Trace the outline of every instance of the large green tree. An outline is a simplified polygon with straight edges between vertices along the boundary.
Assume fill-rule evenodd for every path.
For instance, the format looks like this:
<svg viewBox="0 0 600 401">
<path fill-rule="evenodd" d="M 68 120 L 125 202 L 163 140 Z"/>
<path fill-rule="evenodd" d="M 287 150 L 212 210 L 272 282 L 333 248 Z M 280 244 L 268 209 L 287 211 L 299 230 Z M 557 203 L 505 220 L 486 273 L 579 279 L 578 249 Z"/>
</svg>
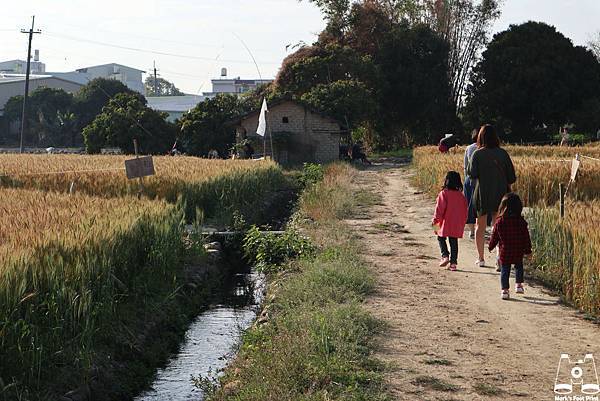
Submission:
<svg viewBox="0 0 600 401">
<path fill-rule="evenodd" d="M 241 100 L 237 96 L 221 94 L 212 99 L 206 100 L 200 103 L 193 109 L 184 115 L 179 121 L 180 131 L 178 141 L 181 149 L 188 154 L 198 156 L 206 156 L 210 150 L 214 149 L 218 151 L 221 156 L 226 155 L 231 147 L 235 142 L 235 133 L 232 127 L 228 126 L 227 122 L 246 111 Z"/>
<path fill-rule="evenodd" d="M 77 145 L 75 121 L 73 96 L 61 89 L 45 88 L 40 88 L 33 91 L 29 97 L 27 115 L 27 130 L 24 142 L 26 146 L 39 147 L 53 146 L 57 147 Z M 5 106 L 3 117 L 9 122 L 22 121 L 23 96 L 16 96 L 9 99 Z M 19 137 L 5 137 L 1 139 L 7 144 L 16 145 L 19 141 Z"/>
<path fill-rule="evenodd" d="M 145 99 L 137 95 L 126 93 L 119 93 L 111 99 L 94 121 L 83 130 L 84 135 L 87 153 L 99 153 L 103 147 L 119 147 L 125 152 L 130 154 L 134 153 L 133 139 L 138 140 L 142 153 L 159 154 L 164 154 L 171 149 L 175 141 L 175 126 L 166 121 L 166 113 L 156 111 L 146 106 Z"/>
<path fill-rule="evenodd" d="M 380 68 L 383 83 L 380 92 L 383 112 L 384 132 L 383 139 L 390 145 L 399 145 L 408 142 L 424 143 L 437 141 L 443 131 L 459 128 L 455 115 L 454 105 L 451 99 L 451 85 L 448 79 L 447 61 L 448 55 L 448 44 L 425 25 L 408 26 L 404 24 L 397 26 L 390 32 L 377 55 L 376 62 Z"/>
<path fill-rule="evenodd" d="M 509 29 L 494 36 L 481 61 L 476 68 L 471 87 L 468 92 L 468 106 L 465 112 L 465 117 L 474 127 L 484 122 L 495 121 L 507 134 L 509 139 L 514 141 L 533 137 L 537 133 L 547 130 L 554 135 L 558 126 L 582 119 L 582 114 L 592 113 L 597 107 L 597 99 L 600 92 L 600 65 L 590 50 L 577 46 L 551 26 L 541 22 L 528 22 L 520 25 L 512 25 Z"/>
<path fill-rule="evenodd" d="M 102 111 L 103 107 L 107 105 L 114 96 L 120 93 L 136 94 L 141 97 L 142 95 L 133 91 L 121 82 L 113 79 L 97 78 L 92 80 L 78 91 L 75 97 L 75 108 L 78 120 L 78 128 L 81 130 L 92 122 Z"/>
<path fill-rule="evenodd" d="M 148 76 L 144 83 L 146 92 L 146 96 L 181 96 L 186 95 L 178 89 L 175 84 L 163 78 L 159 77 L 156 78 L 156 83 L 154 76 Z"/>
</svg>

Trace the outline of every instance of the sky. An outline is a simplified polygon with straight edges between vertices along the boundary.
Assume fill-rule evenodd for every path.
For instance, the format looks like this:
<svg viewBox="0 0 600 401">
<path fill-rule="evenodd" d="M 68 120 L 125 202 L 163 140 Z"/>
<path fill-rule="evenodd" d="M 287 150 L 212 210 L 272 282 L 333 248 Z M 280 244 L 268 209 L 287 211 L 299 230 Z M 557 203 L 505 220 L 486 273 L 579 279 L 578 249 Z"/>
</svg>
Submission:
<svg viewBox="0 0 600 401">
<path fill-rule="evenodd" d="M 33 49 L 39 49 L 48 71 L 68 71 L 88 66 L 114 62 L 150 72 L 155 61 L 160 76 L 173 82 L 186 93 L 197 94 L 211 91 L 210 79 L 219 77 L 221 68 L 227 68 L 229 77 L 256 78 L 274 78 L 285 56 L 293 52 L 292 46 L 301 42 L 312 43 L 325 24 L 318 9 L 307 1 L 285 0 L 80 0 L 29 0 L 16 7 L 5 7 L 0 14 L 0 60 L 26 59 L 27 37 L 19 29 L 31 27 L 31 15 L 36 15 L 36 27 L 42 30 L 42 35 L 35 35 Z M 502 31 L 510 25 L 530 20 L 543 21 L 553 25 L 576 44 L 584 45 L 593 33 L 600 30 L 600 0 L 505 0 L 502 15 L 493 28 L 494 32 Z M 256 59 L 258 70 L 252 60 L 252 56 Z"/>
</svg>

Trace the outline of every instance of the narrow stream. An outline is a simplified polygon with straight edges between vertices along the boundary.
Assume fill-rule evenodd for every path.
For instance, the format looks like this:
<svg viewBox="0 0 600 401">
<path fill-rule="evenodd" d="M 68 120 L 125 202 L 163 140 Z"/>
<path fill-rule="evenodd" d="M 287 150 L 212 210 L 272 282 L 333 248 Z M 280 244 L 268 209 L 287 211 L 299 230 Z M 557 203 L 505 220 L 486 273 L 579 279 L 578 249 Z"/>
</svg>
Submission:
<svg viewBox="0 0 600 401">
<path fill-rule="evenodd" d="M 259 304 L 262 300 L 264 285 L 264 279 L 259 274 L 235 274 L 234 279 L 234 285 L 227 292 L 219 304 L 196 317 L 187 332 L 179 353 L 173 357 L 165 368 L 158 371 L 151 389 L 136 397 L 134 401 L 186 401 L 190 400 L 199 401 L 203 399 L 202 391 L 193 385 L 191 378 L 215 373 L 226 366 L 233 350 L 239 340 L 242 330 L 248 328 L 255 318 Z"/>
</svg>

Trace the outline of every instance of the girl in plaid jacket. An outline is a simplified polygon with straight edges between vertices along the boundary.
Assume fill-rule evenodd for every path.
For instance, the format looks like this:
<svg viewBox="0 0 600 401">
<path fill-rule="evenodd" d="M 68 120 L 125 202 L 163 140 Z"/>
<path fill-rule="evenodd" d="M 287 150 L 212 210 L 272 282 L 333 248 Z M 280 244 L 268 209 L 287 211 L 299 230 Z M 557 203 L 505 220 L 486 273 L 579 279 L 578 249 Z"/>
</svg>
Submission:
<svg viewBox="0 0 600 401">
<path fill-rule="evenodd" d="M 499 216 L 495 223 L 488 247 L 491 253 L 496 246 L 499 246 L 499 263 L 501 267 L 501 275 L 502 299 L 509 299 L 509 281 L 511 266 L 515 265 L 516 283 L 516 293 L 523 294 L 524 290 L 523 286 L 524 278 L 523 260 L 524 256 L 532 253 L 531 246 L 531 242 L 527 223 L 522 215 L 522 211 L 523 207 L 522 202 L 518 195 L 514 193 L 508 193 L 502 199 L 499 210 Z"/>
</svg>

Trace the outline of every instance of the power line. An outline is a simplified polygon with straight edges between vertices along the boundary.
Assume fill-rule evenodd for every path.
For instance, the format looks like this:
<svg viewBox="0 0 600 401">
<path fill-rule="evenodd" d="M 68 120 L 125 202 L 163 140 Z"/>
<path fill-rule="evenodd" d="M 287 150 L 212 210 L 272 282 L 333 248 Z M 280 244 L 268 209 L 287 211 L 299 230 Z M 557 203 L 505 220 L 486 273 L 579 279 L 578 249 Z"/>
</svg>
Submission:
<svg viewBox="0 0 600 401">
<path fill-rule="evenodd" d="M 125 46 L 88 39 L 78 38 L 66 35 L 56 34 L 47 34 L 47 36 L 79 42 L 87 43 L 131 51 L 166 56 L 197 60 L 213 62 L 215 59 L 208 57 L 197 56 L 186 54 L 182 54 L 152 50 L 133 47 Z M 232 59 L 226 60 L 224 58 L 223 62 L 245 64 L 251 64 L 253 63 L 245 60 L 236 60 Z M 263 62 L 263 64 L 279 64 L 282 62 Z"/>
</svg>

